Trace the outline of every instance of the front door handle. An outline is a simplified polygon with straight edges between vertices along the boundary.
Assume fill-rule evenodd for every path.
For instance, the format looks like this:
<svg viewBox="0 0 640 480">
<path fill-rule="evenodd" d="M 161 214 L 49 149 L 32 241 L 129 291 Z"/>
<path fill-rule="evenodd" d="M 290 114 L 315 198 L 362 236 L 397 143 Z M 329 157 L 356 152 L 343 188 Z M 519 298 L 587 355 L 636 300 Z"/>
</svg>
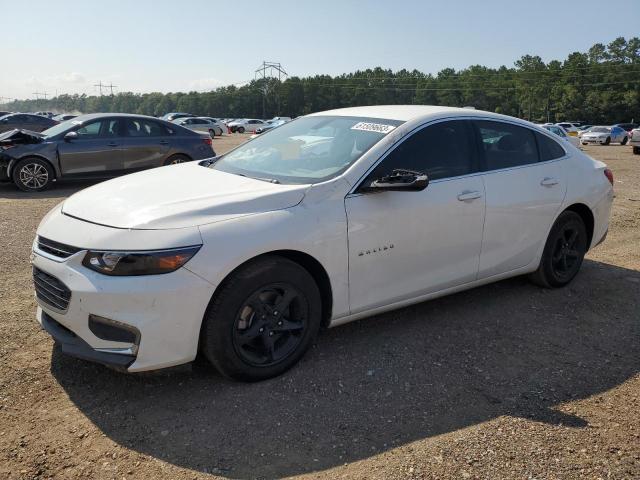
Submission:
<svg viewBox="0 0 640 480">
<path fill-rule="evenodd" d="M 471 201 L 482 197 L 482 194 L 478 191 L 471 191 L 465 190 L 458 195 L 457 198 L 460 201 Z"/>
<path fill-rule="evenodd" d="M 558 184 L 559 183 L 557 179 L 550 177 L 545 177 L 542 181 L 541 179 L 540 185 L 550 187 Z"/>
</svg>

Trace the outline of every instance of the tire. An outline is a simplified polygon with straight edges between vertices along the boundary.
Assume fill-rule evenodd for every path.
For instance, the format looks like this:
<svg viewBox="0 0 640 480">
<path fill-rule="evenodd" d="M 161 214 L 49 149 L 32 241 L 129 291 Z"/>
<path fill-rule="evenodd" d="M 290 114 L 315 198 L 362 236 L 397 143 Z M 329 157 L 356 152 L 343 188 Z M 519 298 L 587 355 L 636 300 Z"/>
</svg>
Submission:
<svg viewBox="0 0 640 480">
<path fill-rule="evenodd" d="M 27 192 L 36 192 L 45 190 L 50 187 L 55 177 L 55 173 L 51 165 L 46 161 L 39 158 L 31 157 L 20 160 L 15 166 L 12 171 L 12 179 L 14 184 L 21 190 Z"/>
<path fill-rule="evenodd" d="M 640 147 L 636 146 L 634 146 L 633 149 L 633 154 L 636 155 L 640 155 Z"/>
<path fill-rule="evenodd" d="M 243 134 L 245 132 L 245 128 L 241 126 L 242 127 L 238 127 L 237 130 L 238 133 Z"/>
<path fill-rule="evenodd" d="M 628 137 L 625 136 L 622 142 L 621 141 L 621 145 L 624 145 L 622 146 L 626 145 L 628 141 Z"/>
<path fill-rule="evenodd" d="M 188 156 L 181 154 L 175 154 L 170 157 L 164 162 L 164 166 L 177 164 L 187 162 L 191 160 Z"/>
<path fill-rule="evenodd" d="M 610 145 L 611 141 L 611 138 L 609 137 L 608 136 L 604 143 L 604 145 L 608 145 L 606 146 Z"/>
<path fill-rule="evenodd" d="M 582 142 L 582 145 L 587 145 L 587 142 Z"/>
<path fill-rule="evenodd" d="M 588 239 L 585 225 L 580 215 L 571 211 L 565 211 L 558 218 L 552 227 L 545 245 L 539 267 L 529 278 L 536 284 L 546 288 L 556 288 L 563 287 L 572 281 L 579 271 L 588 247 Z"/>
<path fill-rule="evenodd" d="M 211 138 L 215 138 L 216 134 L 215 135 L 215 130 L 211 129 L 208 130 L 210 131 L 208 131 Z"/>
<path fill-rule="evenodd" d="M 222 285 L 211 300 L 203 321 L 200 339 L 200 351 L 218 371 L 231 379 L 251 382 L 264 380 L 282 374 L 297 363 L 316 338 L 321 324 L 321 297 L 318 287 L 308 271 L 290 260 L 277 256 L 265 256 L 242 267 L 231 275 Z M 287 305 L 278 312 L 278 306 Z"/>
</svg>

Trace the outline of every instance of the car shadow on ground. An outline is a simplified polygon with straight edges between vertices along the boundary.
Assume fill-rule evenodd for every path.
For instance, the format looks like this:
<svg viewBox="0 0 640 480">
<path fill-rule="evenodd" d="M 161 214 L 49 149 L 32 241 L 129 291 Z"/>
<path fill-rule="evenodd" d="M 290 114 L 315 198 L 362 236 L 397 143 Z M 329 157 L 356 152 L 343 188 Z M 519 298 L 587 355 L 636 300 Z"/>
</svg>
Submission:
<svg viewBox="0 0 640 480">
<path fill-rule="evenodd" d="M 25 192 L 20 190 L 12 183 L 6 182 L 0 183 L 0 199 L 36 199 L 65 198 L 83 189 L 104 181 L 104 179 L 98 180 L 68 180 L 56 182 L 48 189 L 40 192 Z"/>
<path fill-rule="evenodd" d="M 296 368 L 276 379 L 254 384 L 233 383 L 199 365 L 186 372 L 128 375 L 64 356 L 54 349 L 50 371 L 81 411 L 110 438 L 126 447 L 186 468 L 217 473 L 232 478 L 287 476 L 326 469 L 368 457 L 405 444 L 508 415 L 584 429 L 588 420 L 560 412 L 556 407 L 564 402 L 585 398 L 613 388 L 640 371 L 640 331 L 639 324 L 640 272 L 586 260 L 581 273 L 571 286 L 558 290 L 539 289 L 523 278 L 512 279 L 363 320 L 323 332 L 316 345 Z M 623 291 L 627 302 L 619 302 Z"/>
</svg>

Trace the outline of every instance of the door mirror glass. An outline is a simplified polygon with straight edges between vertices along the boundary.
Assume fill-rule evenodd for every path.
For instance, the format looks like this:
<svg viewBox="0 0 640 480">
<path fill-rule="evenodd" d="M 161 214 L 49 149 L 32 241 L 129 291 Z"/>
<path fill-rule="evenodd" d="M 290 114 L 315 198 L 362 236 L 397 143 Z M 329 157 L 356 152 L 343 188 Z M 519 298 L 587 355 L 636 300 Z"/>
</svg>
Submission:
<svg viewBox="0 0 640 480">
<path fill-rule="evenodd" d="M 64 135 L 64 140 L 68 142 L 69 142 L 78 138 L 79 136 L 77 132 L 76 131 L 72 131 L 67 133 Z"/>
<path fill-rule="evenodd" d="M 367 187 L 362 190 L 367 191 L 422 191 L 427 187 L 429 182 L 428 177 L 425 173 L 418 172 L 410 170 L 394 169 L 391 174 L 383 176 L 375 180 Z"/>
</svg>

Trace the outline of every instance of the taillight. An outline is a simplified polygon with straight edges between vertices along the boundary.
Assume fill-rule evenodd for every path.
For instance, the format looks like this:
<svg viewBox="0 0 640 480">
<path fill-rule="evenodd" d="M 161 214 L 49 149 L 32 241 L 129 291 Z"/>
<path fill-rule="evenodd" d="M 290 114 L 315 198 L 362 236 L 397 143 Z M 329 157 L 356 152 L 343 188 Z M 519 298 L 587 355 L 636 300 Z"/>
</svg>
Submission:
<svg viewBox="0 0 640 480">
<path fill-rule="evenodd" d="M 203 138 L 203 142 L 208 145 L 211 146 L 212 144 L 212 139 L 210 138 Z"/>
<path fill-rule="evenodd" d="M 611 185 L 613 186 L 614 182 L 614 179 L 613 174 L 611 170 L 607 168 L 604 169 L 604 174 L 607 178 Z"/>
</svg>

